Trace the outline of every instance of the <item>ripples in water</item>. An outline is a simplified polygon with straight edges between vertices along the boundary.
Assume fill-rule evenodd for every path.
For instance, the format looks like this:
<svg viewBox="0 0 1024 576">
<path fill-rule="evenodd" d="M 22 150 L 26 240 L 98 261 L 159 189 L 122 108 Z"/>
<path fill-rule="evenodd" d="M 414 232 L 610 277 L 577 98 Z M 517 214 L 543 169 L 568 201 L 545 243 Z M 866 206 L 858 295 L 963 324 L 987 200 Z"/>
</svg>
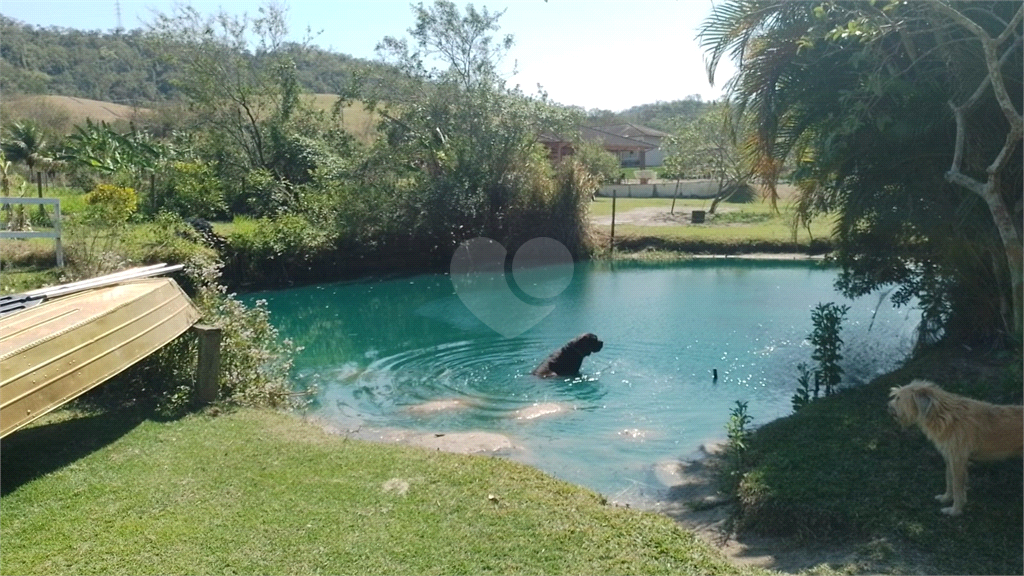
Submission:
<svg viewBox="0 0 1024 576">
<path fill-rule="evenodd" d="M 852 304 L 843 328 L 846 385 L 863 382 L 895 367 L 909 351 L 918 314 L 870 297 L 850 303 L 832 289 L 836 271 L 810 266 L 750 266 L 735 262 L 718 266 L 606 267 L 579 263 L 569 288 L 554 301 L 555 311 L 521 336 L 505 339 L 477 320 L 455 296 L 450 280 L 443 275 L 317 286 L 251 296 L 267 299 L 272 319 L 283 335 L 306 348 L 295 364 L 298 385 L 314 385 L 321 391 L 311 412 L 325 420 L 355 419 L 373 426 L 440 432 L 483 430 L 505 434 L 521 449 L 514 456 L 562 478 L 610 494 L 656 492 L 655 465 L 690 455 L 702 444 L 723 437 L 725 424 L 736 401 L 746 402 L 756 425 L 789 413 L 799 362 L 810 362 L 810 312 L 816 302 L 836 301 Z M 539 379 L 530 374 L 537 364 L 567 341 L 583 332 L 594 332 L 606 343 L 603 350 L 585 359 L 581 377 L 573 379 Z M 540 418 L 518 418 L 519 410 L 540 404 L 539 411 L 560 408 L 566 413 Z"/>
<path fill-rule="evenodd" d="M 472 411 L 475 418 L 484 419 L 506 418 L 522 408 L 539 402 L 568 403 L 580 410 L 595 405 L 606 393 L 599 381 L 603 370 L 591 371 L 577 378 L 561 379 L 538 379 L 531 374 L 537 358 L 508 346 L 508 341 L 502 338 L 474 340 L 465 340 L 416 349 L 374 359 L 365 366 L 353 362 L 301 372 L 297 376 L 298 383 L 303 386 L 314 385 L 325 393 L 317 402 L 321 409 L 333 404 L 337 410 L 348 415 L 394 424 L 394 418 L 403 419 L 410 408 L 430 402 L 454 401 Z M 534 347 L 539 347 L 541 342 L 533 342 Z M 611 367 L 605 362 L 605 371 Z"/>
</svg>

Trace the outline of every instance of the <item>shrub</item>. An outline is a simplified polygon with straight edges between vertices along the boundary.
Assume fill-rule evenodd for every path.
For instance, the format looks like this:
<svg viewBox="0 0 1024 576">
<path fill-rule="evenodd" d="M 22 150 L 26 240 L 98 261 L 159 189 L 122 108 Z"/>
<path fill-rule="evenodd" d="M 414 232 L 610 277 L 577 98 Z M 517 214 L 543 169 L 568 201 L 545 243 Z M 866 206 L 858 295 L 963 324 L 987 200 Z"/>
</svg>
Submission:
<svg viewBox="0 0 1024 576">
<path fill-rule="evenodd" d="M 813 400 L 810 385 L 812 373 L 810 369 L 806 363 L 801 362 L 796 366 L 799 373 L 797 390 L 791 399 L 791 403 L 795 413 L 811 402 Z"/>
<path fill-rule="evenodd" d="M 747 456 L 748 442 L 752 433 L 749 428 L 752 418 L 747 412 L 748 403 L 736 400 L 734 408 L 731 409 L 729 419 L 726 424 L 727 438 L 724 467 L 721 471 L 721 477 L 727 493 L 734 493 L 740 484 L 743 475 L 747 469 Z"/>
<path fill-rule="evenodd" d="M 800 363 L 797 367 L 800 373 L 797 391 L 791 400 L 795 412 L 820 396 L 820 388 L 824 384 L 826 396 L 831 395 L 841 382 L 844 370 L 839 364 L 843 358 L 842 351 L 843 341 L 840 335 L 842 321 L 849 309 L 848 305 L 840 305 L 830 302 L 825 304 L 819 303 L 812 311 L 812 323 L 814 327 L 810 337 L 811 344 L 815 347 L 811 358 L 818 363 L 813 371 L 804 363 Z M 809 385 L 813 374 L 814 388 Z"/>
<path fill-rule="evenodd" d="M 270 324 L 267 310 L 263 302 L 248 308 L 218 283 L 220 265 L 210 250 L 179 235 L 187 225 L 173 216 L 162 216 L 154 233 L 157 246 L 184 257 L 185 271 L 180 280 L 201 312 L 203 322 L 220 327 L 222 331 L 220 372 L 218 384 L 220 401 L 230 404 L 277 407 L 296 406 L 302 402 L 304 395 L 293 392 L 289 377 L 293 359 L 298 350 L 290 341 L 280 339 L 277 330 Z M 194 407 L 194 381 L 197 359 L 197 338 L 187 332 L 83 398 L 83 402 L 104 407 L 137 404 L 149 407 L 168 417 L 177 416 Z"/>
<path fill-rule="evenodd" d="M 258 220 L 254 226 L 239 227 L 228 239 L 227 254 L 229 270 L 226 275 L 232 280 L 243 280 L 261 285 L 275 285 L 298 279 L 315 279 L 321 276 L 324 268 L 331 269 L 335 266 L 329 266 L 337 256 L 335 246 L 336 232 L 324 226 L 313 225 L 304 216 L 289 214 L 275 218 Z"/>
<path fill-rule="evenodd" d="M 220 398 L 229 402 L 243 405 L 281 407 L 300 401 L 304 394 L 292 394 L 290 374 L 295 354 L 300 350 L 289 340 L 280 340 L 278 331 L 270 322 L 265 301 L 257 301 L 253 307 L 246 307 L 216 281 L 219 274 L 219 265 L 197 259 L 185 267 L 199 287 L 195 300 L 203 314 L 204 322 L 218 326 L 222 329 L 221 360 L 219 383 Z"/>
<path fill-rule="evenodd" d="M 163 176 L 156 201 L 151 208 L 156 211 L 163 210 L 170 211 L 183 217 L 196 217 L 208 219 L 219 219 L 225 216 L 227 207 L 220 181 L 209 166 L 201 163 L 174 162 Z"/>
<path fill-rule="evenodd" d="M 556 175 L 554 193 L 548 208 L 548 228 L 547 235 L 562 242 L 577 259 L 583 257 L 590 253 L 592 245 L 588 215 L 589 207 L 599 186 L 597 179 L 582 164 L 568 163 L 561 166 Z"/>
<path fill-rule="evenodd" d="M 622 171 L 619 159 L 613 154 L 604 149 L 602 145 L 596 142 L 588 141 L 580 144 L 571 158 L 579 162 L 588 172 L 594 176 L 599 184 L 617 182 L 621 177 Z"/>
<path fill-rule="evenodd" d="M 138 208 L 138 198 L 134 189 L 106 184 L 99 184 L 86 196 L 85 201 L 87 205 L 85 216 L 89 224 L 96 225 L 118 225 L 126 223 Z"/>
<path fill-rule="evenodd" d="M 295 203 L 295 198 L 289 184 L 278 179 L 267 170 L 260 168 L 247 173 L 238 186 L 228 190 L 225 197 L 231 213 L 249 215 L 257 217 L 272 217 L 288 211 Z"/>
<path fill-rule="evenodd" d="M 123 268 L 126 264 L 126 235 L 129 218 L 135 213 L 139 201 L 134 189 L 104 184 L 100 184 L 85 197 L 85 206 L 82 212 L 68 219 L 67 232 L 68 241 L 67 250 L 72 276 L 86 278 Z"/>
<path fill-rule="evenodd" d="M 844 343 L 840 335 L 842 321 L 849 309 L 848 305 L 840 305 L 830 302 L 823 304 L 819 303 L 812 312 L 812 322 L 814 328 L 810 338 L 815 350 L 811 357 L 819 364 L 815 373 L 815 398 L 817 398 L 820 384 L 825 386 L 825 396 L 831 395 L 841 382 L 844 371 L 839 364 L 843 360 L 842 349 Z"/>
</svg>

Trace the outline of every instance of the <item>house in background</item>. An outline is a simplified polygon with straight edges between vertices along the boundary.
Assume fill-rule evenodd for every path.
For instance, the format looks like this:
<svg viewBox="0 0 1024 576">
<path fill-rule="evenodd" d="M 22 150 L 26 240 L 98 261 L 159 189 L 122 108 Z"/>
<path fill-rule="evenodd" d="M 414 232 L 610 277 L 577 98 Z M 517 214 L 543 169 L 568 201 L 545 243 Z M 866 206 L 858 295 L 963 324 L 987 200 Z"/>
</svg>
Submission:
<svg viewBox="0 0 1024 576">
<path fill-rule="evenodd" d="M 647 127 L 626 123 L 593 127 L 596 130 L 632 140 L 639 141 L 654 147 L 645 153 L 645 165 L 639 166 L 643 168 L 649 166 L 660 166 L 664 163 L 665 152 L 661 147 L 663 140 L 671 136 L 671 134 Z M 623 162 L 629 159 L 619 157 Z M 623 166 L 628 166 L 624 162 Z"/>
<path fill-rule="evenodd" d="M 664 159 L 664 152 L 659 149 L 662 139 L 670 135 L 653 129 L 627 124 L 619 124 L 600 127 L 580 127 L 580 138 L 586 142 L 598 142 L 604 149 L 617 157 L 622 167 L 638 167 L 642 169 L 651 166 L 660 166 Z M 561 135 L 546 133 L 539 137 L 540 142 L 548 148 L 550 157 L 553 163 L 558 163 L 562 158 L 574 154 L 573 141 Z"/>
</svg>

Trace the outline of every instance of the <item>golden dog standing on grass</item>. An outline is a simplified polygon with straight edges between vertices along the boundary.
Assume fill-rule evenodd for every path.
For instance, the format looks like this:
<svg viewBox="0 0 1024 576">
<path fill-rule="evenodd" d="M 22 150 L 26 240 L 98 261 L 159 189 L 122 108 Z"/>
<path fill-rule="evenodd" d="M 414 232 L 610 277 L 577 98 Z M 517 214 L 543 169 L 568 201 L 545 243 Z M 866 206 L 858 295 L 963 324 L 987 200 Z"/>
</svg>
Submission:
<svg viewBox="0 0 1024 576">
<path fill-rule="evenodd" d="M 1021 455 L 1024 447 L 1024 405 L 997 405 L 946 392 L 933 383 L 925 380 L 914 380 L 910 384 L 890 389 L 889 412 L 905 427 L 917 424 L 942 455 L 946 464 L 946 492 L 935 498 L 944 504 L 952 501 L 953 505 L 942 509 L 943 514 L 960 515 L 966 502 L 967 465 L 969 460 L 997 460 Z"/>
</svg>

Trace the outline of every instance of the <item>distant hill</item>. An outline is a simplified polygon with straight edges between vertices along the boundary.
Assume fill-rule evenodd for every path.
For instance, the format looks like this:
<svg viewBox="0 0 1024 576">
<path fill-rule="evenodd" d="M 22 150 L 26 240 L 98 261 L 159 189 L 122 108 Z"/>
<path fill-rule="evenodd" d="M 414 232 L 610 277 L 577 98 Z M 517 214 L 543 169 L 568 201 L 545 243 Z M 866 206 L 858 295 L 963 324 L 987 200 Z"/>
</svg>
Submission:
<svg viewBox="0 0 1024 576">
<path fill-rule="evenodd" d="M 35 120 L 51 134 L 70 134 L 75 125 L 83 124 L 87 118 L 96 122 L 106 122 L 123 130 L 131 120 L 145 125 L 146 116 L 154 114 L 155 109 L 147 107 L 136 107 L 84 98 L 48 95 L 24 95 L 13 98 L 5 98 L 0 104 L 0 120 L 7 121 L 28 118 Z M 365 110 L 362 103 L 356 102 L 342 109 L 342 124 L 345 130 L 364 143 L 371 144 L 376 135 L 377 116 Z M 304 96 L 316 109 L 330 111 L 337 100 L 337 94 L 308 94 Z"/>
<path fill-rule="evenodd" d="M 149 108 L 136 107 L 84 98 L 50 95 L 31 95 L 13 98 L 4 102 L 4 117 L 37 117 L 41 114 L 58 115 L 63 111 L 66 115 L 68 123 L 72 125 L 83 123 L 87 118 L 95 122 L 105 122 L 113 124 L 122 121 L 127 122 L 152 112 Z"/>
<path fill-rule="evenodd" d="M 57 28 L 41 28 L 0 15 L 0 87 L 6 97 L 23 94 L 53 94 L 129 105 L 149 103 L 176 99 L 179 95 L 173 81 L 177 71 L 159 57 L 148 33 L 142 30 L 123 31 L 118 33 Z M 298 80 L 306 91 L 317 93 L 338 93 L 347 87 L 355 70 L 363 66 L 375 66 L 379 64 L 316 48 L 300 50 L 295 46 L 288 46 L 295 61 Z"/>
<path fill-rule="evenodd" d="M 702 101 L 699 96 L 670 102 L 659 102 L 635 106 L 623 111 L 615 112 L 600 110 L 589 111 L 587 118 L 587 125 L 594 126 L 628 123 L 640 125 L 670 133 L 674 132 L 680 119 L 691 119 L 700 115 L 711 102 Z"/>
<path fill-rule="evenodd" d="M 177 72 L 166 60 L 159 58 L 149 33 L 142 30 L 114 32 L 86 31 L 53 27 L 41 28 L 0 15 L 0 91 L 3 95 L 2 109 L 7 115 L 0 119 L 6 122 L 11 114 L 37 118 L 41 115 L 51 117 L 45 123 L 53 133 L 65 132 L 85 118 L 113 122 L 130 119 L 142 111 L 179 98 L 174 82 Z M 384 65 L 317 48 L 300 49 L 295 45 L 289 45 L 300 85 L 325 109 L 334 104 L 334 94 L 347 90 L 357 69 Z M 698 115 L 707 102 L 689 98 L 684 100 L 641 105 L 620 112 L 590 111 L 588 125 L 631 123 L 670 132 L 674 130 L 674 119 Z M 372 138 L 372 118 L 351 106 L 346 112 L 346 125 L 361 139 Z M 47 100 L 25 100 L 19 104 L 15 100 L 24 95 L 45 95 Z M 62 108 L 70 115 L 68 128 L 63 127 Z"/>
</svg>

